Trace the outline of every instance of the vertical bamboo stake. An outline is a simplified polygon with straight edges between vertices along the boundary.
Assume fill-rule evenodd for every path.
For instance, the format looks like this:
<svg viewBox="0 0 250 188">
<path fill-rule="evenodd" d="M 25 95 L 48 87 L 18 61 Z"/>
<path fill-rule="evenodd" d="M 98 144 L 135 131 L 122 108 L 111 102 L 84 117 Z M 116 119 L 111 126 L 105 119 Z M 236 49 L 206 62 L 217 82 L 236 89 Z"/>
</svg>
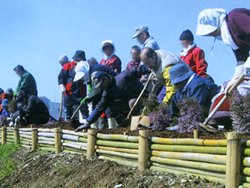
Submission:
<svg viewBox="0 0 250 188">
<path fill-rule="evenodd" d="M 20 142 L 19 133 L 19 129 L 16 127 L 14 127 L 14 142 L 15 144 L 19 144 Z"/>
<path fill-rule="evenodd" d="M 37 130 L 38 129 L 34 128 L 31 130 L 32 134 L 32 151 L 35 151 L 37 148 Z"/>
<path fill-rule="evenodd" d="M 89 159 L 93 156 L 94 156 L 95 149 L 95 145 L 96 131 L 95 129 L 89 129 L 88 132 L 87 148 L 87 157 L 85 158 Z"/>
<path fill-rule="evenodd" d="M 147 130 L 140 130 L 139 133 L 139 145 L 138 162 L 138 167 L 139 171 L 142 171 L 148 168 L 149 151 L 149 131 Z"/>
<path fill-rule="evenodd" d="M 7 139 L 6 130 L 6 126 L 3 126 L 2 129 L 2 145 L 5 145 L 6 143 L 6 137 Z"/>
<path fill-rule="evenodd" d="M 61 151 L 61 128 L 56 128 L 54 129 L 55 139 L 55 154 L 58 155 Z"/>
<path fill-rule="evenodd" d="M 196 130 L 193 130 L 194 139 L 198 139 L 198 130 L 194 129 Z"/>
<path fill-rule="evenodd" d="M 240 164 L 241 154 L 240 156 L 241 150 L 241 141 L 240 136 L 238 133 L 228 132 L 227 135 L 227 154 L 226 173 L 226 187 L 229 188 L 234 188 L 239 186 L 240 184 Z"/>
</svg>

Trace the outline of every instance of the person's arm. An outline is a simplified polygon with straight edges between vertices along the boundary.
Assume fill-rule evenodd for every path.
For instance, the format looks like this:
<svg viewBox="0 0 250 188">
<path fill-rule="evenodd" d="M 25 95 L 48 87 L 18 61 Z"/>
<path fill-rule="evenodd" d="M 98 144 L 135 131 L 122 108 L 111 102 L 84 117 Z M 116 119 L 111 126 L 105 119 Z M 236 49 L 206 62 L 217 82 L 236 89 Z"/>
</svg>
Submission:
<svg viewBox="0 0 250 188">
<path fill-rule="evenodd" d="M 164 69 L 163 74 L 163 78 L 165 79 L 166 87 L 166 94 L 163 100 L 164 103 L 169 104 L 171 101 L 173 94 L 177 91 L 177 87 L 175 85 L 171 85 L 171 82 L 169 73 L 170 67 L 171 69 L 173 65 L 169 66 L 168 66 Z"/>
<path fill-rule="evenodd" d="M 149 74 L 151 73 L 151 70 L 143 64 L 142 65 L 133 67 L 129 72 L 130 76 L 132 77 L 139 78 L 137 79 L 141 78 L 142 75 Z"/>
<path fill-rule="evenodd" d="M 87 122 L 90 124 L 94 123 L 100 116 L 111 104 L 113 100 L 112 101 L 112 97 L 109 93 L 108 94 L 105 90 L 102 95 L 101 99 L 98 104 L 97 104 L 95 108 L 87 119 Z"/>
<path fill-rule="evenodd" d="M 198 49 L 194 55 L 194 58 L 196 66 L 196 74 L 200 75 L 202 77 L 206 77 L 207 67 L 207 62 L 205 60 L 204 51 L 201 49 L 199 49 L 199 51 Z"/>
</svg>

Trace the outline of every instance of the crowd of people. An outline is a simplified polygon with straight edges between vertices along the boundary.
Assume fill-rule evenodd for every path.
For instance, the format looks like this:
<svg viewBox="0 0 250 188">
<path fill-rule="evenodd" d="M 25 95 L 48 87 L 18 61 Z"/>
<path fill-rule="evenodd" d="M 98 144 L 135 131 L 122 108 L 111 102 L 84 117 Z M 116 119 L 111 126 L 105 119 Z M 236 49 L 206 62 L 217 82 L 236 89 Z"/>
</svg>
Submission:
<svg viewBox="0 0 250 188">
<path fill-rule="evenodd" d="M 71 62 L 65 54 L 59 57 L 59 62 L 62 68 L 58 76 L 58 83 L 64 96 L 63 103 L 65 110 L 65 121 L 70 121 L 75 109 L 74 106 L 79 106 L 84 123 L 75 130 L 77 131 L 91 127 L 100 129 L 107 128 L 112 129 L 120 125 L 126 118 L 126 113 L 130 110 L 143 89 L 146 82 L 149 82 L 146 92 L 142 93 L 145 99 L 150 92 L 156 94 L 161 102 L 167 104 L 171 107 L 171 116 L 177 116 L 179 111 L 178 102 L 182 100 L 186 97 L 196 99 L 198 103 L 211 111 L 214 105 L 222 95 L 228 94 L 229 89 L 242 73 L 249 77 L 250 65 L 250 60 L 249 56 L 250 46 L 250 28 L 248 24 L 250 20 L 250 10 L 242 8 L 232 10 L 228 15 L 224 9 L 205 9 L 199 14 L 196 35 L 205 36 L 211 36 L 218 40 L 222 40 L 226 45 L 231 47 L 236 57 L 237 64 L 233 78 L 222 87 L 217 86 L 211 76 L 207 75 L 207 68 L 208 64 L 205 59 L 205 52 L 195 44 L 193 33 L 188 29 L 184 30 L 180 35 L 179 40 L 183 48 L 179 56 L 161 49 L 153 37 L 150 36 L 148 27 L 144 26 L 136 27 L 133 39 L 137 39 L 141 47 L 136 45 L 131 48 L 131 61 L 127 63 L 126 69 L 122 72 L 122 61 L 115 53 L 116 49 L 113 40 L 106 40 L 101 43 L 101 50 L 104 56 L 100 63 L 94 58 L 90 58 L 87 62 L 84 50 L 77 50 Z M 36 83 L 34 77 L 19 64 L 14 70 L 20 78 L 17 88 L 15 92 L 8 88 L 4 94 L 2 90 L 1 107 L 2 117 L 10 117 L 12 124 L 21 123 L 25 125 L 32 123 L 39 124 L 43 124 L 48 122 L 50 117 L 47 107 L 37 96 L 37 92 Z M 18 113 L 12 112 L 12 116 L 8 111 L 8 106 L 13 97 L 16 99 Z M 139 115 L 143 107 L 141 100 L 133 111 L 133 115 Z M 224 114 L 216 118 L 231 117 Z M 92 110 L 88 109 L 90 101 L 92 104 Z M 215 118 L 211 124 L 214 124 Z"/>
</svg>

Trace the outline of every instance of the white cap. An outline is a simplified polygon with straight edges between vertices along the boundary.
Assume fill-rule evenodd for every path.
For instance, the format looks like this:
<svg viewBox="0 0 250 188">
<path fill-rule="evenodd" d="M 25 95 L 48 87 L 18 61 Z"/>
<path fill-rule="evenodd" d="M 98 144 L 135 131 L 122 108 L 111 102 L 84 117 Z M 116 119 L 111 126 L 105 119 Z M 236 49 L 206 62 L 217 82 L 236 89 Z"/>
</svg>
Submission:
<svg viewBox="0 0 250 188">
<path fill-rule="evenodd" d="M 224 9 L 220 9 L 214 8 L 216 9 L 206 9 L 201 12 L 198 17 L 198 23 L 197 28 L 196 35 L 207 35 L 213 32 L 218 28 L 221 27 L 222 21 L 225 17 L 226 16 L 226 12 Z"/>
<path fill-rule="evenodd" d="M 60 56 L 59 59 L 59 63 L 64 63 L 64 64 L 69 62 L 68 58 L 66 54 L 64 54 Z"/>
<path fill-rule="evenodd" d="M 76 74 L 75 75 L 73 82 L 77 81 L 83 78 L 84 78 L 84 81 L 86 81 L 89 71 L 90 67 L 88 63 L 89 62 L 83 61 L 81 61 L 76 65 L 75 70 Z"/>
<path fill-rule="evenodd" d="M 115 51 L 115 46 L 113 40 L 106 40 L 102 42 L 101 45 L 101 50 L 103 53 L 103 48 L 107 45 L 112 45 L 114 48 Z"/>
</svg>

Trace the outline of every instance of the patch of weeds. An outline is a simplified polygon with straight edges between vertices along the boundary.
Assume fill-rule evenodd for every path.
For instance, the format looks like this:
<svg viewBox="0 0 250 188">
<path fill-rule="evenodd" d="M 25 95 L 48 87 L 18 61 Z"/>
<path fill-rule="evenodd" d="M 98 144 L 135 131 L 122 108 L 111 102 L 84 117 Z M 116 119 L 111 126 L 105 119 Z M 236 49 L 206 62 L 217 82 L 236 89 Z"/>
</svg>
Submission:
<svg viewBox="0 0 250 188">
<path fill-rule="evenodd" d="M 13 161 L 12 163 L 12 158 L 11 156 L 16 150 L 19 145 L 15 144 L 8 144 L 6 145 L 0 145 L 0 180 L 4 178 L 8 175 L 15 169 L 16 169 L 16 165 Z"/>
</svg>

